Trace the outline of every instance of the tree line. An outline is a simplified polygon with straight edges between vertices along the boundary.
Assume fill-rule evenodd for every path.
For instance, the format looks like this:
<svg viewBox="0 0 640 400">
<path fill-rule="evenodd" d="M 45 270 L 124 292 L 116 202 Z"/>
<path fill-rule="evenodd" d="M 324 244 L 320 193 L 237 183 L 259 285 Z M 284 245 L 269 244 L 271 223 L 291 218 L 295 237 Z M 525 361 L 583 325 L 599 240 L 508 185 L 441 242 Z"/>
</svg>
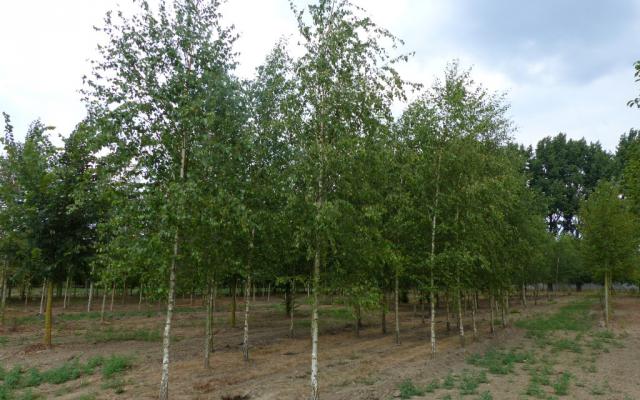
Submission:
<svg viewBox="0 0 640 400">
<path fill-rule="evenodd" d="M 431 353 L 437 354 L 436 316 L 444 308 L 456 316 L 462 346 L 466 339 L 465 324 L 477 335 L 476 314 L 481 297 L 491 305 L 490 329 L 494 331 L 494 311 L 507 324 L 510 297 L 517 295 L 525 305 L 529 291 L 537 293 L 541 284 L 552 290 L 560 283 L 604 282 L 606 300 L 612 282 L 637 282 L 640 140 L 635 129 L 622 136 L 615 155 L 595 143 L 569 139 L 563 134 L 541 140 L 535 149 L 515 144 L 505 96 L 487 90 L 455 61 L 448 65 L 442 78 L 429 87 L 403 79 L 396 68 L 411 56 L 397 52 L 402 41 L 367 17 L 363 11 L 344 0 L 321 0 L 301 11 L 291 6 L 299 28 L 295 40 L 278 42 L 249 81 L 234 76 L 236 32 L 222 23 L 219 0 L 162 0 L 157 8 L 141 0 L 136 15 L 108 12 L 99 30 L 104 38 L 81 91 L 88 113 L 58 148 L 49 139 L 54 129 L 37 120 L 31 124 L 22 141 L 16 140 L 9 116 L 5 114 L 4 151 L 0 160 L 1 321 L 4 326 L 7 294 L 16 287 L 27 300 L 33 287 L 42 288 L 41 312 L 45 317 L 45 344 L 50 345 L 54 286 L 64 291 L 65 307 L 70 286 L 87 285 L 87 311 L 100 308 L 103 316 L 109 292 L 113 298 L 116 288 L 135 288 L 141 299 L 166 300 L 160 399 L 168 399 L 171 331 L 177 294 L 203 295 L 206 308 L 204 366 L 209 369 L 213 340 L 213 303 L 219 288 L 233 298 L 232 323 L 235 327 L 236 295 L 244 291 L 243 358 L 249 360 L 251 294 L 260 288 L 285 294 L 287 315 L 293 322 L 298 294 L 307 290 L 311 311 L 311 399 L 319 398 L 319 308 L 323 295 L 340 295 L 349 303 L 358 331 L 363 312 L 381 311 L 383 332 L 390 302 L 395 315 L 395 342 L 402 340 L 397 306 L 412 292 L 429 310 Z M 407 105 L 399 116 L 391 111 L 398 102 Z M 465 320 L 467 303 L 471 310 L 471 322 Z M 93 298 L 102 291 L 101 307 Z"/>
</svg>

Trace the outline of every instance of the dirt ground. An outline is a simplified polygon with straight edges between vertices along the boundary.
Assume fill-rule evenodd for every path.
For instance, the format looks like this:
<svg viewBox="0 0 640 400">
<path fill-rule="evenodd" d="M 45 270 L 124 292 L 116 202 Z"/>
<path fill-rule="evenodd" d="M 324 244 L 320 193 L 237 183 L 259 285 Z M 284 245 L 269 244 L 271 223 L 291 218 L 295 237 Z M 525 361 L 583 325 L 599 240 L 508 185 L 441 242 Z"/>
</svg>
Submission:
<svg viewBox="0 0 640 400">
<path fill-rule="evenodd" d="M 588 399 L 640 399 L 640 297 L 614 297 L 614 317 L 612 331 L 616 336 L 616 346 L 608 346 L 604 351 L 576 353 L 536 347 L 536 342 L 513 324 L 516 320 L 553 313 L 561 307 L 576 300 L 576 296 L 561 296 L 552 302 L 542 300 L 523 309 L 514 299 L 510 316 L 511 326 L 490 335 L 487 309 L 483 309 L 478 317 L 479 337 L 473 341 L 470 326 L 466 326 L 467 346 L 462 350 L 455 323 L 448 332 L 441 312 L 437 323 L 438 353 L 436 359 L 431 358 L 427 327 L 411 305 L 403 305 L 401 311 L 401 345 L 394 344 L 392 314 L 387 315 L 388 334 L 381 334 L 379 313 L 367 314 L 359 338 L 355 334 L 351 318 L 341 305 L 324 305 L 321 311 L 321 332 L 319 348 L 321 398 L 335 400 L 366 400 L 399 398 L 404 395 L 399 389 L 401 383 L 409 381 L 420 387 L 469 370 L 468 357 L 495 348 L 534 351 L 550 359 L 555 375 L 563 371 L 571 375 L 571 389 L 563 398 Z M 240 348 L 242 337 L 242 314 L 238 308 L 236 329 L 229 326 L 229 299 L 218 299 L 215 317 L 215 341 L 210 370 L 203 369 L 204 310 L 184 299 L 179 302 L 179 312 L 175 314 L 171 360 L 170 394 L 172 399 L 306 399 L 308 394 L 310 353 L 308 310 L 304 305 L 297 310 L 295 339 L 288 338 L 289 321 L 282 309 L 282 300 L 272 297 L 270 303 L 260 296 L 252 307 L 250 322 L 250 362 L 244 363 Z M 156 399 L 161 365 L 161 343 L 159 335 L 163 320 L 163 313 L 157 305 L 139 307 L 134 300 L 129 304 L 116 303 L 113 316 L 102 325 L 94 314 L 84 314 L 84 299 L 73 299 L 71 307 L 64 311 L 56 303 L 53 349 L 48 350 L 41 347 L 42 323 L 37 317 L 37 305 L 25 309 L 20 303 L 9 306 L 7 328 L 0 332 L 0 366 L 7 370 L 17 365 L 45 370 L 77 358 L 83 361 L 95 356 L 123 355 L 133 359 L 133 367 L 122 374 L 119 391 L 106 384 L 98 372 L 59 385 L 43 384 L 34 388 L 32 393 L 47 398 L 72 399 Z M 411 398 L 417 399 L 464 398 L 481 399 L 555 398 L 553 390 L 545 387 L 545 394 L 531 395 L 526 393 L 530 378 L 525 367 L 518 365 L 514 373 L 506 375 L 489 375 L 473 394 L 464 396 L 454 389 L 440 389 Z M 155 333 L 147 339 L 103 341 L 97 338 L 135 330 Z M 593 331 L 598 332 L 600 314 L 595 303 L 592 308 Z"/>
</svg>

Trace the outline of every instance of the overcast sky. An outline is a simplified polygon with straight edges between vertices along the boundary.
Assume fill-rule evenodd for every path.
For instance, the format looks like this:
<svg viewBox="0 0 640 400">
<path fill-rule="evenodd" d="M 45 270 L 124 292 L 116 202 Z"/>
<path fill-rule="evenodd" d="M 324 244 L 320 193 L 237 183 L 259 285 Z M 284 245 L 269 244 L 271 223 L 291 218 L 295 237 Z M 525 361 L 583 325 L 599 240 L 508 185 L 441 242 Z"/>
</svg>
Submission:
<svg viewBox="0 0 640 400">
<path fill-rule="evenodd" d="M 526 144 L 534 144 L 543 137 L 563 132 L 574 138 L 586 137 L 590 141 L 600 141 L 608 150 L 614 150 L 620 135 L 633 127 L 640 127 L 640 110 L 627 108 L 626 102 L 640 93 L 640 86 L 633 82 L 633 61 L 640 59 L 640 0 L 522 0 L 357 0 L 374 19 L 406 42 L 405 50 L 416 54 L 402 70 L 406 78 L 429 85 L 435 77 L 441 75 L 447 62 L 457 58 L 464 67 L 473 67 L 473 77 L 492 91 L 506 92 L 512 118 L 518 128 L 516 141 Z M 47 124 L 56 126 L 59 134 L 67 135 L 85 114 L 78 92 L 83 75 L 89 73 L 88 60 L 93 57 L 100 37 L 91 27 L 100 24 L 105 11 L 121 6 L 124 11 L 135 9 L 128 0 L 0 0 L 0 110 L 11 114 L 17 135 L 21 137 L 32 119 L 40 118 Z M 279 37 L 295 34 L 295 21 L 286 0 L 229 0 L 223 7 L 224 20 L 235 25 L 240 37 L 236 47 L 240 53 L 238 75 L 249 78 Z"/>
</svg>

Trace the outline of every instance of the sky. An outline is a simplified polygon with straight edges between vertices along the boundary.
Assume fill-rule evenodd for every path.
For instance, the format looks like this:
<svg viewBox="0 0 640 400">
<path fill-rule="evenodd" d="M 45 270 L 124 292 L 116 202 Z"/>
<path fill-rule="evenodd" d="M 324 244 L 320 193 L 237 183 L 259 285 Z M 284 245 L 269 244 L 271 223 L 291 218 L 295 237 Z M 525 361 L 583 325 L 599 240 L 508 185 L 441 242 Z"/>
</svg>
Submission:
<svg viewBox="0 0 640 400">
<path fill-rule="evenodd" d="M 517 128 L 514 137 L 517 142 L 534 146 L 541 138 L 563 132 L 570 137 L 598 141 L 608 150 L 614 151 L 620 135 L 632 128 L 640 128 L 640 110 L 627 107 L 626 102 L 640 94 L 640 84 L 634 83 L 633 63 L 640 58 L 640 0 L 527 0 L 355 0 L 376 22 L 405 41 L 402 51 L 416 53 L 400 70 L 405 78 L 429 86 L 436 77 L 441 77 L 448 62 L 457 59 L 464 68 L 472 68 L 472 78 L 491 91 L 505 93 L 510 107 L 509 114 Z M 78 92 L 82 85 L 82 76 L 90 72 L 89 60 L 96 56 L 96 45 L 103 39 L 92 27 L 101 25 L 105 11 L 121 8 L 127 14 L 137 9 L 130 0 L 2 0 L 0 4 L 0 110 L 11 114 L 16 137 L 22 137 L 31 121 L 38 118 L 64 136 L 69 134 L 84 115 L 84 107 Z M 283 37 L 295 40 L 296 24 L 287 0 L 229 0 L 221 7 L 225 23 L 234 25 L 240 35 L 236 49 L 240 54 L 237 75 L 249 79 L 278 39 Z M 306 0 L 294 0 L 302 8 Z"/>
</svg>

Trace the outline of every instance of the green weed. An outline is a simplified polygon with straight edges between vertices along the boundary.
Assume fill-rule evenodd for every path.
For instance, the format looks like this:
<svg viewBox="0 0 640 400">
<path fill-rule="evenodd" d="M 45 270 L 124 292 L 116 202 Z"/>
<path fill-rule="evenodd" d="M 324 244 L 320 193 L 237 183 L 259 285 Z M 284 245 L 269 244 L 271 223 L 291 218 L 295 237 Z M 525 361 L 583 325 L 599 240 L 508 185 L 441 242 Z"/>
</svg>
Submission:
<svg viewBox="0 0 640 400">
<path fill-rule="evenodd" d="M 468 363 L 472 365 L 484 368 L 493 374 L 500 375 L 505 375 L 514 371 L 514 363 L 531 363 L 533 360 L 533 355 L 529 352 L 518 352 L 514 350 L 508 351 L 503 351 L 492 349 L 483 354 L 485 355 L 475 354 L 471 355 L 467 360 Z"/>
<path fill-rule="evenodd" d="M 86 335 L 86 340 L 94 344 L 117 341 L 143 341 L 145 342 L 160 341 L 162 337 L 159 330 L 154 329 L 116 330 L 112 328 L 100 331 L 88 331 Z"/>
<path fill-rule="evenodd" d="M 563 372 L 554 383 L 553 386 L 555 394 L 562 396 L 567 395 L 571 378 L 571 374 L 567 372 Z"/>
<path fill-rule="evenodd" d="M 400 395 L 400 399 L 409 399 L 415 396 L 421 396 L 425 394 L 425 391 L 415 386 L 411 380 L 409 379 L 404 381 L 399 385 Z"/>
<path fill-rule="evenodd" d="M 111 379 L 114 375 L 131 368 L 132 364 L 131 358 L 123 356 L 114 355 L 109 358 L 104 359 L 102 366 L 102 374 L 105 379 Z"/>
</svg>

